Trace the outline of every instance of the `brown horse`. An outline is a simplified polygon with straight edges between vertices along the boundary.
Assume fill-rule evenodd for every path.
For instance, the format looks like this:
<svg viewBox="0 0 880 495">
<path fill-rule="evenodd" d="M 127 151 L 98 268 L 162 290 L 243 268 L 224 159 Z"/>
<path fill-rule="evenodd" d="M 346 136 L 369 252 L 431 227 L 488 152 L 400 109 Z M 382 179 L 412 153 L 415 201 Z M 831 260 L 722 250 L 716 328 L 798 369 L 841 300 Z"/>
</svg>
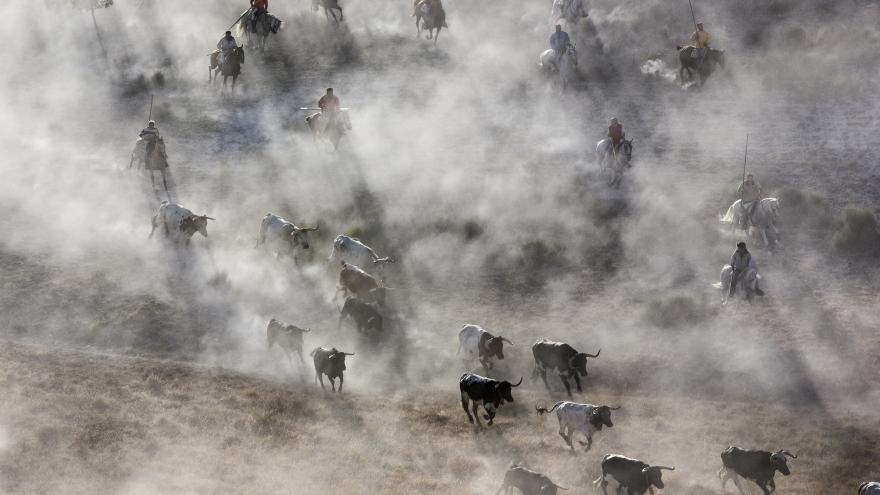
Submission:
<svg viewBox="0 0 880 495">
<path fill-rule="evenodd" d="M 446 15 L 441 0 L 414 0 L 414 11 L 412 16 L 416 17 L 417 37 L 419 37 L 422 30 L 428 30 L 427 40 L 433 38 L 435 45 L 440 32 L 444 27 L 448 28 L 446 21 Z"/>
<path fill-rule="evenodd" d="M 222 73 L 224 77 L 223 82 L 224 89 L 226 87 L 227 79 L 230 75 L 233 79 L 232 84 L 232 90 L 233 92 L 238 77 L 241 72 L 241 67 L 244 63 L 245 59 L 244 49 L 236 46 L 226 58 L 223 64 L 218 64 L 220 52 L 216 51 L 211 54 L 209 70 L 209 82 L 216 81 L 218 72 Z"/>
<path fill-rule="evenodd" d="M 702 86 L 714 70 L 716 63 L 724 70 L 725 62 L 725 56 L 724 51 L 709 48 L 700 64 L 694 53 L 695 48 L 692 46 L 683 47 L 678 45 L 679 57 L 681 67 L 679 72 L 679 76 L 682 82 L 686 82 L 684 75 L 686 70 L 688 76 L 687 81 L 693 81 L 693 71 L 699 75 L 699 84 Z"/>
</svg>

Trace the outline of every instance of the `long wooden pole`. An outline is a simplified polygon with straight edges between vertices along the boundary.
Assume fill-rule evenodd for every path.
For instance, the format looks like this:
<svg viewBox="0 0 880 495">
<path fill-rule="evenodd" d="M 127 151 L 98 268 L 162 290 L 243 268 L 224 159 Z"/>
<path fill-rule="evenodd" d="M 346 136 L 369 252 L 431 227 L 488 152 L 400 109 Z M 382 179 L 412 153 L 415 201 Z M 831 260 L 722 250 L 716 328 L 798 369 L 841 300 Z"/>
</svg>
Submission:
<svg viewBox="0 0 880 495">
<path fill-rule="evenodd" d="M 692 19 L 694 24 L 695 30 L 695 36 L 697 39 L 695 40 L 695 44 L 699 44 L 699 39 L 697 23 L 696 21 L 692 0 L 689 0 L 689 4 L 692 15 Z"/>
<path fill-rule="evenodd" d="M 149 107 L 148 121 L 152 120 L 151 116 L 152 114 L 153 100 L 153 96 L 151 93 L 150 109 Z"/>
</svg>

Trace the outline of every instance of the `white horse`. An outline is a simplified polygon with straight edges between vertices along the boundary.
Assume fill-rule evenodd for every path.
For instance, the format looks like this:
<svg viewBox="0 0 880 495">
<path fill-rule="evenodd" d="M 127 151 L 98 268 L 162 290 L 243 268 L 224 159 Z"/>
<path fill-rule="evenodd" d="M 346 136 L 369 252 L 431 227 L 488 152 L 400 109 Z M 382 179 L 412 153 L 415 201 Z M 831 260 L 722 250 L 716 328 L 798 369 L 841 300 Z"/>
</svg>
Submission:
<svg viewBox="0 0 880 495">
<path fill-rule="evenodd" d="M 742 278 L 737 284 L 739 289 L 744 289 L 743 294 L 750 303 L 754 294 L 763 295 L 763 292 L 759 289 L 758 284 L 761 277 L 758 273 L 756 268 L 750 267 Z M 714 288 L 721 289 L 722 295 L 722 304 L 726 304 L 730 295 L 730 290 L 733 274 L 733 269 L 731 265 L 727 264 L 722 267 L 720 275 L 720 282 L 713 284 Z"/>
<path fill-rule="evenodd" d="M 741 200 L 736 200 L 729 208 L 726 213 L 720 220 L 722 224 L 732 225 L 741 230 L 747 230 L 754 228 L 759 234 L 764 243 L 765 247 L 770 248 L 779 245 L 779 231 L 775 224 L 779 217 L 779 200 L 776 198 L 765 198 L 760 200 L 750 220 L 746 229 L 742 229 L 744 224 L 742 221 L 746 210 L 741 205 Z M 768 238 L 768 232 L 771 234 Z"/>
<path fill-rule="evenodd" d="M 557 23 L 561 20 L 565 20 L 566 26 L 576 24 L 579 20 L 588 16 L 587 12 L 583 4 L 583 0 L 554 0 L 551 11 L 550 20 L 551 26 Z"/>
<path fill-rule="evenodd" d="M 600 169 L 603 173 L 610 167 L 609 181 L 608 184 L 611 187 L 619 187 L 621 182 L 624 170 L 631 167 L 633 144 L 633 140 L 622 140 L 616 151 L 613 146 L 611 138 L 605 138 L 597 143 L 596 150 L 598 158 Z"/>
<path fill-rule="evenodd" d="M 573 44 L 569 44 L 557 63 L 555 51 L 549 48 L 540 54 L 539 61 L 539 67 L 548 73 L 558 72 L 561 87 L 563 91 L 571 84 L 573 83 L 576 77 L 577 65 L 577 53 Z"/>
</svg>

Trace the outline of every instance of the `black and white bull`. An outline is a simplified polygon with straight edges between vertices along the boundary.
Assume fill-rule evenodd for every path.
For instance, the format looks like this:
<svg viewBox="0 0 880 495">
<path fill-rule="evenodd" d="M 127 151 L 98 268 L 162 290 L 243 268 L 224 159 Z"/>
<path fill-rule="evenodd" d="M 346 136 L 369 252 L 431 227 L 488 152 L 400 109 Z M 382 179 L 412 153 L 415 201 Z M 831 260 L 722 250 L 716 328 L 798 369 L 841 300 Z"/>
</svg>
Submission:
<svg viewBox="0 0 880 495">
<path fill-rule="evenodd" d="M 502 485 L 495 495 L 499 494 L 503 491 L 507 494 L 512 493 L 513 488 L 517 488 L 523 495 L 556 495 L 557 489 L 568 490 L 567 488 L 557 485 L 545 475 L 517 465 L 512 465 L 506 472 Z"/>
<path fill-rule="evenodd" d="M 618 482 L 618 495 L 625 489 L 627 495 L 642 495 L 647 492 L 654 494 L 654 487 L 661 490 L 665 487 L 662 477 L 662 470 L 674 471 L 675 467 L 653 466 L 638 460 L 615 454 L 608 454 L 603 457 L 601 465 L 602 469 L 602 476 L 593 482 L 597 487 L 601 486 L 604 495 L 608 495 L 607 490 L 608 481 L 604 478 L 609 475 Z"/>
<path fill-rule="evenodd" d="M 373 305 L 356 298 L 352 297 L 346 299 L 340 314 L 338 325 L 338 329 L 341 329 L 343 320 L 348 317 L 352 318 L 359 332 L 367 332 L 369 331 L 382 332 L 383 328 L 383 317 Z"/>
<path fill-rule="evenodd" d="M 335 348 L 318 347 L 311 352 L 311 356 L 313 356 L 316 375 L 315 381 L 320 383 L 322 390 L 325 390 L 323 379 L 323 375 L 327 375 L 331 384 L 332 390 L 336 391 L 334 379 L 339 377 L 339 392 L 342 392 L 344 378 L 343 374 L 346 369 L 345 357 L 355 354 L 340 351 Z"/>
<path fill-rule="evenodd" d="M 503 348 L 504 341 L 513 346 L 511 341 L 503 337 L 493 335 L 477 325 L 467 324 L 462 327 L 459 333 L 459 346 L 457 354 L 464 352 L 465 365 L 470 366 L 474 360 L 479 360 L 486 373 L 493 367 L 493 361 L 496 359 L 504 359 Z"/>
<path fill-rule="evenodd" d="M 271 349 L 273 345 L 277 343 L 284 352 L 292 366 L 291 354 L 295 354 L 299 357 L 301 362 L 305 362 L 302 354 L 303 348 L 303 334 L 310 331 L 308 328 L 304 329 L 293 325 L 287 325 L 273 318 L 267 325 L 267 348 Z"/>
<path fill-rule="evenodd" d="M 718 473 L 724 490 L 727 480 L 732 480 L 741 493 L 745 493 L 740 483 L 740 478 L 745 478 L 756 483 L 765 495 L 772 493 L 776 488 L 774 478 L 776 470 L 788 477 L 790 473 L 786 457 L 797 458 L 797 456 L 786 450 L 782 449 L 775 452 L 742 449 L 731 445 L 721 453 L 723 466 Z"/>
<path fill-rule="evenodd" d="M 471 373 L 465 373 L 460 377 L 459 384 L 462 406 L 467 415 L 469 422 L 473 424 L 476 417 L 476 424 L 482 427 L 479 417 L 478 408 L 481 402 L 486 413 L 483 417 L 488 421 L 488 425 L 492 425 L 497 409 L 506 402 L 513 403 L 512 388 L 517 387 L 522 383 L 522 377 L 517 384 L 512 384 L 508 381 L 500 381 L 484 377 Z M 473 417 L 468 408 L 469 400 L 472 404 Z"/>
<path fill-rule="evenodd" d="M 540 339 L 532 347 L 535 364 L 532 379 L 540 375 L 549 392 L 550 388 L 546 376 L 547 370 L 556 370 L 564 386 L 569 397 L 571 397 L 570 380 L 574 379 L 578 392 L 582 392 L 580 377 L 587 376 L 586 366 L 588 358 L 595 358 L 600 355 L 601 349 L 594 355 L 578 352 L 568 344 Z"/>
<path fill-rule="evenodd" d="M 167 201 L 163 201 L 152 219 L 152 228 L 149 237 L 152 237 L 156 229 L 161 226 L 166 237 L 175 241 L 189 243 L 191 237 L 197 232 L 201 234 L 205 237 L 208 237 L 207 228 L 208 220 L 216 220 L 206 215 L 196 215 L 190 210 L 176 203 L 170 203 Z"/>
</svg>

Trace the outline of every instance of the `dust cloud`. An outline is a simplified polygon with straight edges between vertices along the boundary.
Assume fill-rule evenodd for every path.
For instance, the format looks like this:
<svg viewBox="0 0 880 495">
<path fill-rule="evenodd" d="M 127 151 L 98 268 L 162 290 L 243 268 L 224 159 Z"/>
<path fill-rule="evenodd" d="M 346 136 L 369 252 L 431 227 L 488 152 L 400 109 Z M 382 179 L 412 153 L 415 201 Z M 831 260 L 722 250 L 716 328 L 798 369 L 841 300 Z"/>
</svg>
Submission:
<svg viewBox="0 0 880 495">
<path fill-rule="evenodd" d="M 729 445 L 802 452 L 779 491 L 848 494 L 862 480 L 878 476 L 878 356 L 880 352 L 876 237 L 880 60 L 876 1 L 696 2 L 696 12 L 728 60 L 701 88 L 678 82 L 678 52 L 694 27 L 687 3 L 624 0 L 584 2 L 590 16 L 566 27 L 578 49 L 578 81 L 565 92 L 536 66 L 551 31 L 549 2 L 444 2 L 448 25 L 436 43 L 416 38 L 410 2 L 343 1 L 345 20 L 338 27 L 304 3 L 270 2 L 270 10 L 286 22 L 264 53 L 249 51 L 235 91 L 207 84 L 208 54 L 246 4 L 230 1 L 175 3 L 159 0 L 120 0 L 101 10 L 59 1 L 5 3 L 0 9 L 7 24 L 1 119 L 0 247 L 3 401 L 0 407 L 0 484 L 5 492 L 209 493 L 301 491 L 342 493 L 485 492 L 497 490 L 509 462 L 525 462 L 578 493 L 590 492 L 603 454 L 617 452 L 680 468 L 665 476 L 673 493 L 716 493 L 719 452 Z M 585 388 L 574 401 L 622 404 L 614 428 L 598 433 L 593 450 L 570 457 L 557 435 L 554 419 L 534 417 L 532 404 L 565 399 L 557 380 L 549 396 L 540 381 L 531 381 L 531 344 L 538 338 L 560 340 L 600 357 L 589 362 Z M 723 308 L 714 283 L 740 237 L 717 219 L 737 197 L 746 134 L 750 134 L 748 164 L 768 195 L 781 198 L 782 248 L 771 252 L 750 241 L 768 295 L 753 304 L 735 300 Z M 456 354 L 458 329 L 472 322 L 513 341 L 491 376 L 524 382 L 489 433 L 474 433 L 460 408 L 456 381 L 466 367 Z M 358 335 L 348 322 L 338 331 L 338 264 L 327 262 L 335 235 L 350 233 L 398 262 L 373 269 L 390 288 L 384 337 Z M 217 218 L 184 249 L 147 235 L 158 203 L 146 179 L 129 170 L 131 150 L 153 96 L 152 113 L 167 145 L 175 199 L 195 212 Z M 328 85 L 350 109 L 353 128 L 334 154 L 310 136 L 301 107 L 312 107 Z M 634 163 L 619 189 L 609 189 L 596 163 L 595 147 L 613 116 L 621 120 L 634 144 Z M 270 212 L 319 229 L 297 262 L 257 243 L 261 217 Z M 342 396 L 320 393 L 307 352 L 322 344 L 351 352 Z M 305 364 L 266 347 L 265 325 L 272 317 L 312 330 L 305 337 Z"/>
</svg>

